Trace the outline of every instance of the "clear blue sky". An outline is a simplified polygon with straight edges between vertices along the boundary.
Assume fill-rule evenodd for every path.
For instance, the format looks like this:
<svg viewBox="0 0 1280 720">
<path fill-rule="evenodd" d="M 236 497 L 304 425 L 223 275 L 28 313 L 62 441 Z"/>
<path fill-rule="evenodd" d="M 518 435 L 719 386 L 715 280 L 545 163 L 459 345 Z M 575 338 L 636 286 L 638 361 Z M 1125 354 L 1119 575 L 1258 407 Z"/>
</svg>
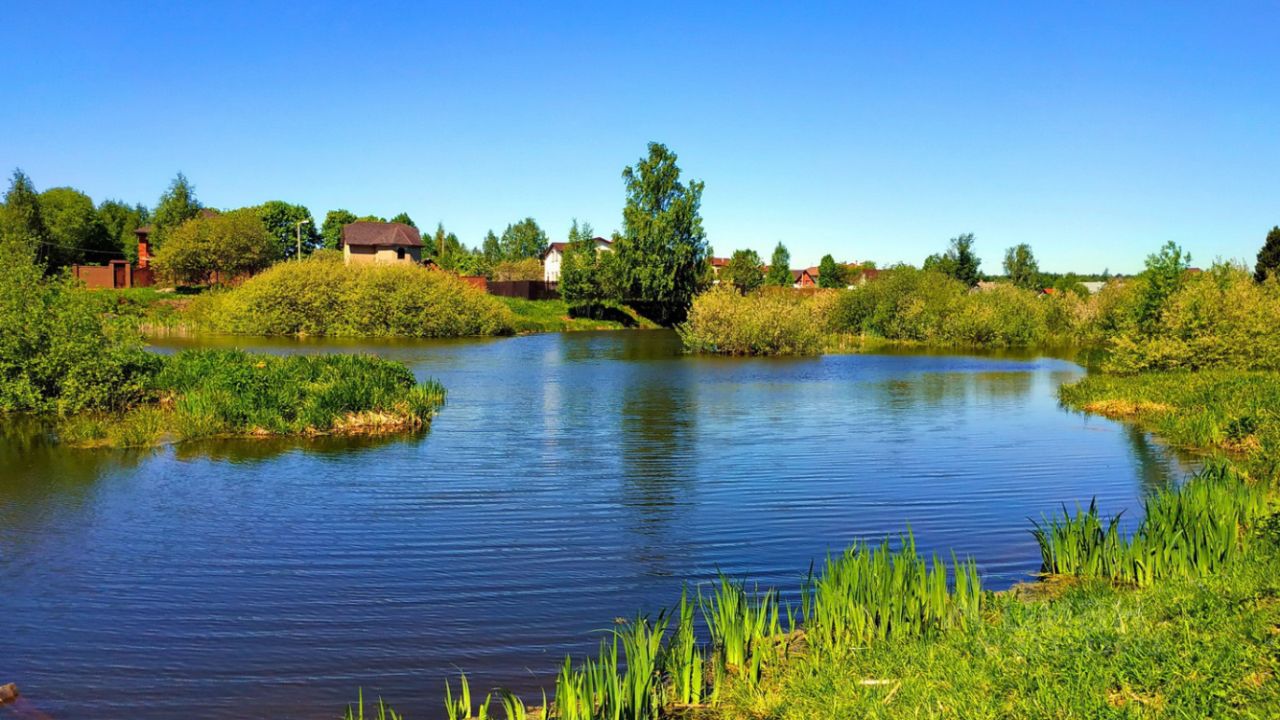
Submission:
<svg viewBox="0 0 1280 720">
<path fill-rule="evenodd" d="M 839 259 L 918 262 L 960 232 L 975 232 L 985 271 L 997 272 L 1004 247 L 1029 241 L 1046 270 L 1135 271 L 1146 254 L 1168 239 L 1186 245 L 1199 265 L 1218 257 L 1252 259 L 1280 210 L 1280 3 L 1000 3 L 961 8 L 960 3 L 772 6 L 700 3 L 561 4 L 546 10 L 538 3 L 415 3 L 369 9 L 362 3 L 27 3 L 7 4 L 0 28 L 0 170 L 24 169 L 41 189 L 69 184 L 93 195 L 153 204 L 177 170 L 187 174 L 204 204 L 226 208 L 279 199 L 306 204 L 318 218 L 333 207 L 388 216 L 406 209 L 422 227 L 442 221 L 468 244 L 531 214 L 558 240 L 576 215 L 605 234 L 619 226 L 624 194 L 619 172 L 656 139 L 676 151 L 687 177 L 705 180 L 703 219 L 717 255 L 748 246 L 766 255 L 779 239 L 791 247 L 794 265 L 814 264 L 827 251 Z"/>
</svg>

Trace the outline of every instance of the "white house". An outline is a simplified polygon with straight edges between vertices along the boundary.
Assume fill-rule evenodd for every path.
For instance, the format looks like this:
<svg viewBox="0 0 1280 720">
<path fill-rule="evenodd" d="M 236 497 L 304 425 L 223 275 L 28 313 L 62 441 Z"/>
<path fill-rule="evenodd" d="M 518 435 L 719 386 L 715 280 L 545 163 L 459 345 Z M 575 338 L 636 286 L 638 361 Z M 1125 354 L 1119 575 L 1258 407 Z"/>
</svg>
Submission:
<svg viewBox="0 0 1280 720">
<path fill-rule="evenodd" d="M 557 242 L 550 244 L 543 257 L 544 271 L 544 281 L 549 282 L 558 282 L 561 274 L 562 259 L 570 243 Z M 604 251 L 612 251 L 612 242 L 602 237 L 594 237 L 593 243 L 597 253 Z"/>
</svg>

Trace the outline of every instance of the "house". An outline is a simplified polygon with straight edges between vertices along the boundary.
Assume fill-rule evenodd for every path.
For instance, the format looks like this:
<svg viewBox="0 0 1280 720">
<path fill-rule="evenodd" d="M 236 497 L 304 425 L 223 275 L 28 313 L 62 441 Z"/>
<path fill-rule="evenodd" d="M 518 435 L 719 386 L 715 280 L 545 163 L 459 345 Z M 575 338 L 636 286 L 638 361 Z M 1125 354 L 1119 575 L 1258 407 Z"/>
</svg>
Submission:
<svg viewBox="0 0 1280 720">
<path fill-rule="evenodd" d="M 718 279 L 721 271 L 728 267 L 729 263 L 729 258 L 712 257 L 710 260 L 710 265 L 713 276 L 715 278 L 714 283 L 719 283 Z"/>
<path fill-rule="evenodd" d="M 818 283 L 818 274 L 819 272 L 817 267 L 802 269 L 795 269 L 791 270 L 794 288 L 817 287 Z"/>
<path fill-rule="evenodd" d="M 1079 283 L 1091 294 L 1095 294 L 1101 291 L 1106 285 L 1106 281 L 1088 281 Z"/>
<path fill-rule="evenodd" d="M 408 224 L 387 222 L 355 222 L 343 226 L 341 242 L 345 264 L 376 263 L 420 263 L 423 245 L 419 231 Z"/>
<path fill-rule="evenodd" d="M 559 282 L 563 258 L 569 246 L 567 242 L 556 242 L 551 244 L 543 255 L 544 275 L 544 281 L 550 283 Z M 592 241 L 597 253 L 604 251 L 612 251 L 612 242 L 602 237 L 595 237 Z"/>
</svg>

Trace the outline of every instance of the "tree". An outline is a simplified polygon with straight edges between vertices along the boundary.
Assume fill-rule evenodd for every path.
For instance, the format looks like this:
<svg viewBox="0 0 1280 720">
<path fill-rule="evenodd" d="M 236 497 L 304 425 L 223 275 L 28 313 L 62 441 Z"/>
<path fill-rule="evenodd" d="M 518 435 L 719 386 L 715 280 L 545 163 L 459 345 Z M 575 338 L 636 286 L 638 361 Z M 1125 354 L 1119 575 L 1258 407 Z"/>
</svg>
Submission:
<svg viewBox="0 0 1280 720">
<path fill-rule="evenodd" d="M 416 229 L 418 227 L 406 212 L 402 212 L 391 218 L 390 222 L 397 223 L 401 223 L 407 225 Z"/>
<path fill-rule="evenodd" d="M 342 228 L 346 225 L 358 221 L 357 215 L 344 209 L 330 210 L 326 215 L 321 228 L 321 238 L 323 247 L 329 249 L 337 249 L 341 248 Z"/>
<path fill-rule="evenodd" d="M 305 206 L 275 200 L 266 202 L 257 208 L 264 226 L 274 239 L 278 256 L 284 258 L 294 258 L 297 253 L 298 238 L 300 233 L 302 254 L 309 254 L 321 245 L 321 233 L 315 226 L 313 217 Z M 298 222 L 304 223 L 299 227 Z"/>
<path fill-rule="evenodd" d="M 970 287 L 975 286 L 981 278 L 980 267 L 981 261 L 973 252 L 972 247 L 975 239 L 973 233 L 966 233 L 951 239 L 949 249 L 943 254 L 934 254 L 925 259 L 923 269 L 928 270 L 933 270 L 941 272 L 961 281 Z"/>
<path fill-rule="evenodd" d="M 0 213 L 0 239 L 13 255 L 32 258 L 43 267 L 43 259 L 48 255 L 51 239 L 43 218 L 39 197 L 30 178 L 19 169 L 14 171 Z"/>
<path fill-rule="evenodd" d="M 764 283 L 764 274 L 761 268 L 762 262 L 756 251 L 748 249 L 746 250 L 738 250 L 733 253 L 724 271 L 722 282 L 728 282 L 744 293 L 756 290 Z"/>
<path fill-rule="evenodd" d="M 1005 272 L 1015 286 L 1030 290 L 1038 290 L 1040 283 L 1040 275 L 1037 262 L 1029 245 L 1022 243 L 1006 250 L 1003 266 Z"/>
<path fill-rule="evenodd" d="M 822 288 L 841 288 L 847 285 L 845 267 L 835 262 L 832 255 L 828 254 L 822 257 L 819 263 L 818 285 Z"/>
<path fill-rule="evenodd" d="M 597 251 L 593 227 L 587 222 L 580 226 L 575 218 L 569 232 L 569 239 L 561 263 L 561 272 L 558 288 L 560 295 L 575 313 L 581 315 L 596 315 L 609 303 L 617 299 L 616 285 L 613 281 L 614 255 L 612 251 Z"/>
<path fill-rule="evenodd" d="M 1263 247 L 1258 253 L 1255 271 L 1255 279 L 1259 282 L 1265 281 L 1268 275 L 1280 272 L 1280 226 L 1274 226 L 1268 234 Z"/>
<path fill-rule="evenodd" d="M 684 319 L 699 285 L 699 272 L 704 266 L 709 252 L 700 215 L 700 205 L 704 183 L 692 180 L 687 186 L 681 183 L 677 155 L 660 143 L 649 143 L 647 156 L 622 172 L 627 195 L 623 215 L 623 236 L 616 249 L 625 296 L 640 312 L 664 325 L 672 325 Z"/>
<path fill-rule="evenodd" d="M 772 254 L 769 272 L 767 274 L 764 281 L 766 285 L 782 287 L 792 286 L 793 281 L 790 269 L 790 255 L 788 249 L 779 241 Z"/>
<path fill-rule="evenodd" d="M 548 237 L 532 217 L 528 217 L 516 223 L 508 225 L 501 236 L 500 243 L 502 259 L 507 260 L 519 260 L 529 258 L 541 258 L 545 252 L 549 242 Z"/>
<path fill-rule="evenodd" d="M 153 231 L 150 237 L 153 250 L 158 250 L 170 232 L 196 216 L 203 207 L 196 197 L 194 187 L 180 171 L 160 198 L 152 218 Z"/>
<path fill-rule="evenodd" d="M 121 249 L 126 259 L 134 262 L 137 258 L 137 237 L 134 230 L 148 223 L 150 216 L 148 208 L 141 204 L 130 205 L 118 200 L 104 200 L 98 205 L 97 212 L 107 234 Z"/>
<path fill-rule="evenodd" d="M 1173 241 L 1169 241 L 1159 252 L 1148 256 L 1145 262 L 1146 269 L 1142 275 L 1144 286 L 1140 295 L 1137 320 L 1140 328 L 1144 333 L 1151 334 L 1156 332 L 1164 311 L 1164 304 L 1182 285 L 1185 276 L 1190 266 L 1191 256 Z"/>
<path fill-rule="evenodd" d="M 191 219 L 170 233 L 170 237 L 156 255 L 154 263 L 159 273 L 179 283 L 196 284 L 210 281 L 216 271 L 218 282 L 263 269 L 280 257 L 277 241 L 263 224 L 258 208 L 244 208 L 235 211 Z"/>
<path fill-rule="evenodd" d="M 496 234 L 490 229 L 487 233 L 482 243 L 481 252 L 485 261 L 491 266 L 502 260 L 502 251 L 500 241 Z"/>
<path fill-rule="evenodd" d="M 54 269 L 85 262 L 100 264 L 123 257 L 122 248 L 113 241 L 99 217 L 92 200 L 85 194 L 68 186 L 45 190 L 39 197 L 41 215 L 49 236 L 46 256 L 48 267 Z"/>
</svg>

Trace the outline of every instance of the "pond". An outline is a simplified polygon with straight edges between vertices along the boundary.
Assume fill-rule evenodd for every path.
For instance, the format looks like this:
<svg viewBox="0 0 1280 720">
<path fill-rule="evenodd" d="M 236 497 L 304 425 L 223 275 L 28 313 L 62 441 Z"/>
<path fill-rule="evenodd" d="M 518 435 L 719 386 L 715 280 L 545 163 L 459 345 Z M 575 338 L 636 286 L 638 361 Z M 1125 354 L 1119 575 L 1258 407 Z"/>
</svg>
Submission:
<svg viewBox="0 0 1280 720">
<path fill-rule="evenodd" d="M 564 654 L 590 651 L 615 619 L 675 603 L 684 583 L 706 582 L 720 571 L 757 580 L 793 599 L 810 561 L 859 539 L 876 540 L 911 529 L 924 553 L 974 555 L 989 587 L 1004 588 L 1038 570 L 1030 519 L 1092 499 L 1135 522 L 1144 493 L 1188 473 L 1189 463 L 1131 427 L 1062 410 L 1055 388 L 1084 374 L 1079 366 L 1061 359 L 924 354 L 846 355 L 807 359 L 730 359 L 685 356 L 673 332 L 580 333 L 448 342 L 220 341 L 264 352 L 370 352 L 404 361 L 421 377 L 438 377 L 449 390 L 449 403 L 424 436 L 384 440 L 224 441 L 138 452 L 85 451 L 52 446 L 26 424 L 6 424 L 0 447 L 0 682 L 17 682 L 32 705 L 55 718 L 331 718 L 363 687 L 416 719 L 441 717 L 443 680 L 465 669 L 476 687 L 549 688 Z"/>
</svg>

